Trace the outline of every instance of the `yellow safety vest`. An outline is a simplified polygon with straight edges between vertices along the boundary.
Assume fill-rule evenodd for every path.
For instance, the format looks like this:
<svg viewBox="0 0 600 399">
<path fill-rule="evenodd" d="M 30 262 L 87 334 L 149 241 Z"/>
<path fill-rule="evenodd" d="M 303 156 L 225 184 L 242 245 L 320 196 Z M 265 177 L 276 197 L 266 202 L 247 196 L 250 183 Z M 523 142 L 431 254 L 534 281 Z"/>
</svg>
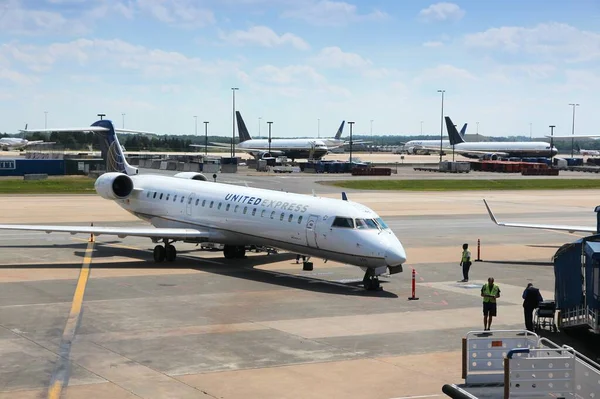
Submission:
<svg viewBox="0 0 600 399">
<path fill-rule="evenodd" d="M 471 255 L 470 251 L 467 249 L 462 252 L 462 262 L 466 262 Z"/>
<path fill-rule="evenodd" d="M 482 288 L 482 293 L 485 295 L 491 295 L 494 297 L 485 297 L 484 295 L 483 302 L 485 303 L 489 302 L 492 303 L 496 303 L 496 299 L 495 296 L 500 293 L 500 290 L 498 286 L 494 284 L 490 290 L 489 284 L 485 284 Z"/>
</svg>

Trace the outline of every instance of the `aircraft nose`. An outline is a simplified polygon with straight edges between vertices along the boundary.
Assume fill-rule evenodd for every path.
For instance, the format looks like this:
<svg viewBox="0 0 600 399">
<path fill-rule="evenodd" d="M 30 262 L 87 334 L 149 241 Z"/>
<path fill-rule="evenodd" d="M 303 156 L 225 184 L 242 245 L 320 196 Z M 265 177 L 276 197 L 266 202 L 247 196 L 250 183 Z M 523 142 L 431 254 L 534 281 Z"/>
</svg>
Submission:
<svg viewBox="0 0 600 399">
<path fill-rule="evenodd" d="M 395 242 L 386 249 L 385 255 L 386 263 L 392 267 L 404 264 L 406 261 L 406 254 L 404 248 L 400 242 Z"/>
</svg>

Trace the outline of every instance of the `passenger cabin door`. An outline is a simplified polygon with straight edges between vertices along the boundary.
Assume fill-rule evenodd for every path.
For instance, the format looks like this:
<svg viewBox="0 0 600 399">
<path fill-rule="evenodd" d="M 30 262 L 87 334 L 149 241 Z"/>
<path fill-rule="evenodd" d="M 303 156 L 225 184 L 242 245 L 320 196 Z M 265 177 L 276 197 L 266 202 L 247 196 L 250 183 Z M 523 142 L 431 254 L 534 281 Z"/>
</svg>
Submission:
<svg viewBox="0 0 600 399">
<path fill-rule="evenodd" d="M 190 193 L 190 194 L 188 197 L 186 205 L 186 214 L 189 216 L 193 215 L 192 214 L 192 210 L 195 204 L 196 195 L 194 193 Z"/>
<path fill-rule="evenodd" d="M 306 227 L 306 236 L 307 244 L 309 247 L 318 248 L 316 237 L 317 237 L 316 229 L 316 225 L 319 218 L 319 216 L 317 215 L 310 215 L 307 222 Z"/>
</svg>

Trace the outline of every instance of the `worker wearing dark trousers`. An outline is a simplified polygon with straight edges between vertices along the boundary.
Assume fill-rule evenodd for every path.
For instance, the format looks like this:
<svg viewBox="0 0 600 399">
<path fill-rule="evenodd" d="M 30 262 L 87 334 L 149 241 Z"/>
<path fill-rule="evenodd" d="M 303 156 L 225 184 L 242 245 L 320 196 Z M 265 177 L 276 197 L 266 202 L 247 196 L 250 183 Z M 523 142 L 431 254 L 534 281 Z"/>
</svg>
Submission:
<svg viewBox="0 0 600 399">
<path fill-rule="evenodd" d="M 526 329 L 529 331 L 534 332 L 533 317 L 533 313 L 535 309 L 539 307 L 539 303 L 543 301 L 541 294 L 538 288 L 535 288 L 532 283 L 528 283 L 528 284 L 522 295 L 523 300 L 524 316 Z"/>
<path fill-rule="evenodd" d="M 460 282 L 468 282 L 469 278 L 468 274 L 471 264 L 471 254 L 469 250 L 468 249 L 468 244 L 466 243 L 462 245 L 463 251 L 464 252 L 462 252 L 460 265 L 462 266 L 463 276 L 463 280 Z"/>
</svg>

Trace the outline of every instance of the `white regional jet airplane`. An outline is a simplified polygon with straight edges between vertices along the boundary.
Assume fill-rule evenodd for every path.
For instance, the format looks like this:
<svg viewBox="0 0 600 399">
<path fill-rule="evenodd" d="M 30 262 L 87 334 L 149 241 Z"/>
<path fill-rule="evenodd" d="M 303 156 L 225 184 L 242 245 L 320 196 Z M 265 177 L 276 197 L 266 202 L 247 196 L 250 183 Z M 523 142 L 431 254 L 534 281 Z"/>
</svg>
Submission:
<svg viewBox="0 0 600 399">
<path fill-rule="evenodd" d="M 429 155 L 432 151 L 424 148 L 425 147 L 432 147 L 440 144 L 440 140 L 433 140 L 411 140 L 407 142 L 403 145 L 403 150 L 407 152 L 407 154 L 422 154 Z M 447 149 L 452 147 L 450 141 L 451 140 L 442 140 L 442 148 Z M 464 137 L 466 133 L 467 123 L 465 123 L 459 133 L 460 133 L 461 137 Z"/>
<path fill-rule="evenodd" d="M 224 244 L 224 255 L 227 259 L 244 257 L 246 246 L 251 245 L 279 248 L 295 253 L 356 265 L 365 271 L 364 286 L 370 290 L 379 288 L 378 276 L 387 272 L 391 274 L 402 272 L 402 265 L 406 260 L 405 250 L 399 240 L 381 218 L 368 207 L 347 200 L 344 193 L 341 200 L 210 182 L 201 173 L 183 172 L 173 176 L 155 175 L 138 175 L 138 169 L 127 163 L 110 120 L 100 120 L 85 128 L 60 129 L 72 132 L 94 132 L 100 136 L 100 146 L 107 165 L 107 172 L 96 179 L 95 188 L 100 197 L 113 201 L 132 214 L 150 223 L 155 227 L 116 227 L 0 224 L 0 230 L 32 230 L 36 231 L 115 235 L 121 238 L 128 236 L 148 237 L 155 243 L 162 241 L 165 245 L 156 245 L 153 253 L 155 262 L 175 261 L 177 251 L 172 244 L 177 241 L 194 243 L 211 242 Z"/>
</svg>

